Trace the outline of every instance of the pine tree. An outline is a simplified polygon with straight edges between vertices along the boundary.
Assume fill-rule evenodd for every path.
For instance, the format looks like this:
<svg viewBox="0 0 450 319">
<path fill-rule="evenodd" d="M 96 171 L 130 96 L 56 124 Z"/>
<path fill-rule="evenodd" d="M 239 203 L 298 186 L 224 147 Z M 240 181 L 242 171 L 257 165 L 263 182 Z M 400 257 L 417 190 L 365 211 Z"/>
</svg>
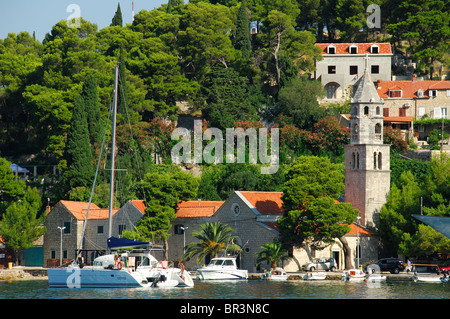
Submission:
<svg viewBox="0 0 450 319">
<path fill-rule="evenodd" d="M 118 3 L 117 11 L 116 12 L 112 20 L 112 24 L 111 22 L 110 26 L 121 26 L 122 28 L 123 24 L 122 14 L 121 12 L 120 3 Z"/>
<path fill-rule="evenodd" d="M 65 158 L 67 162 L 67 169 L 63 177 L 64 184 L 68 190 L 77 187 L 82 186 L 86 187 L 91 185 L 94 175 L 94 162 L 89 140 L 89 133 L 84 100 L 82 96 L 80 95 L 75 97 L 73 113 L 71 121 L 71 125 L 68 131 L 65 154 Z"/>
<path fill-rule="evenodd" d="M 249 21 L 246 4 L 244 0 L 241 5 L 238 12 L 236 24 L 236 39 L 235 48 L 241 51 L 243 60 L 246 61 L 250 58 L 251 50 L 250 29 L 249 25 Z"/>
<path fill-rule="evenodd" d="M 82 96 L 84 100 L 85 110 L 87 116 L 88 128 L 90 140 L 91 145 L 95 148 L 99 147 L 101 142 L 103 130 L 103 125 L 100 113 L 99 98 L 98 94 L 97 81 L 95 75 L 88 75 L 83 85 Z"/>
</svg>

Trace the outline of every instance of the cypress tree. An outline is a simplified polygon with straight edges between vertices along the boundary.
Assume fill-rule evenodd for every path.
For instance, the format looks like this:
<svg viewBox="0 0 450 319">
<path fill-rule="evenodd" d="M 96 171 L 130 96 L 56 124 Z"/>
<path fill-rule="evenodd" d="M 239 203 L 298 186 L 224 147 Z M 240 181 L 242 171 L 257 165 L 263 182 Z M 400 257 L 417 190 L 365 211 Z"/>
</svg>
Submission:
<svg viewBox="0 0 450 319">
<path fill-rule="evenodd" d="M 120 3 L 118 3 L 117 11 L 116 12 L 112 20 L 112 22 L 110 26 L 121 26 L 122 28 L 123 24 L 122 14 L 121 12 Z"/>
<path fill-rule="evenodd" d="M 236 23 L 236 37 L 235 48 L 241 51 L 243 60 L 246 61 L 250 58 L 251 50 L 250 30 L 249 21 L 245 0 L 242 2 L 238 12 Z"/>
<path fill-rule="evenodd" d="M 98 148 L 101 142 L 103 130 L 103 125 L 100 113 L 99 99 L 98 94 L 97 81 L 95 75 L 88 75 L 83 85 L 82 96 L 84 100 L 85 110 L 87 118 L 89 135 L 90 139 L 90 143 L 94 148 Z"/>
<path fill-rule="evenodd" d="M 86 111 L 83 97 L 80 95 L 76 95 L 74 102 L 74 107 L 71 121 L 71 125 L 68 131 L 65 154 L 65 158 L 67 162 L 67 169 L 64 174 L 63 178 L 64 184 L 67 190 L 77 187 L 82 186 L 86 187 L 91 185 L 94 175 L 94 162 L 89 140 L 89 135 Z"/>
</svg>

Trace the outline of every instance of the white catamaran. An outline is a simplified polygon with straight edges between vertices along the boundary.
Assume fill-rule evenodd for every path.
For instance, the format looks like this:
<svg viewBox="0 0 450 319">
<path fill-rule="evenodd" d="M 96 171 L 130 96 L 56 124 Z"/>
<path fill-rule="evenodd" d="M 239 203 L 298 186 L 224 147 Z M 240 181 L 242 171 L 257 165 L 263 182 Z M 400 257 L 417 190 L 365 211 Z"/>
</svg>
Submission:
<svg viewBox="0 0 450 319">
<path fill-rule="evenodd" d="M 107 242 L 107 254 L 96 258 L 91 266 L 85 266 L 80 262 L 74 262 L 66 268 L 51 268 L 47 269 L 48 275 L 49 287 L 54 288 L 114 288 L 147 287 L 193 287 L 194 283 L 189 273 L 182 264 L 177 268 L 169 266 L 168 261 L 159 261 L 154 257 L 155 253 L 161 252 L 162 248 L 156 248 L 147 242 L 135 241 L 129 239 L 112 237 L 112 215 L 114 188 L 115 158 L 115 139 L 118 85 L 118 65 L 115 69 L 115 86 L 113 106 L 112 142 L 111 155 L 111 171 L 109 217 L 109 238 Z M 95 176 L 82 236 L 79 248 L 83 240 L 92 197 L 100 161 L 98 161 L 97 171 Z M 114 253 L 112 251 L 127 248 L 134 248 L 124 253 Z"/>
</svg>

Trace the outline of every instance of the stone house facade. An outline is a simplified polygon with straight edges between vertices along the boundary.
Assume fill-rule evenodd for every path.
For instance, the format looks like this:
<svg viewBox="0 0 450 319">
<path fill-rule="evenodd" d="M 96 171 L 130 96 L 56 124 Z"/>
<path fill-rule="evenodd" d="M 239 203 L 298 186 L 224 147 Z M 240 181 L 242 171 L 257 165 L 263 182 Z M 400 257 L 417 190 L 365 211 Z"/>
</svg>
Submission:
<svg viewBox="0 0 450 319">
<path fill-rule="evenodd" d="M 44 224 L 47 228 L 47 232 L 44 237 L 44 247 L 43 252 L 44 266 L 58 266 L 61 258 L 65 261 L 69 261 L 73 260 L 78 256 L 75 256 L 82 237 L 84 225 L 89 203 L 83 202 L 60 200 L 47 216 Z M 86 263 L 91 263 L 97 254 L 105 250 L 108 236 L 108 227 L 109 209 L 101 209 L 95 204 L 91 203 L 81 250 L 85 251 L 83 256 Z M 113 215 L 112 222 L 112 236 L 118 237 L 124 229 L 132 229 L 136 223 L 145 213 L 145 206 L 143 201 L 137 200 L 128 201 L 122 208 L 112 210 Z M 62 253 L 61 250 L 61 236 L 62 238 Z"/>
<path fill-rule="evenodd" d="M 238 260 L 240 267 L 251 272 L 258 272 L 271 267 L 267 264 L 262 264 L 257 268 L 255 254 L 260 250 L 260 246 L 279 238 L 280 234 L 277 228 L 277 220 L 283 216 L 281 192 L 236 191 L 224 202 L 198 201 L 180 202 L 177 212 L 177 217 L 174 221 L 169 240 L 169 259 L 176 262 L 182 258 L 184 245 L 198 240 L 191 235 L 192 231 L 200 231 L 200 225 L 209 222 L 220 222 L 234 228 L 234 234 L 240 237 L 238 244 L 243 248 Z M 293 272 L 301 270 L 301 266 L 306 263 L 312 258 L 317 257 L 334 258 L 339 262 L 339 267 L 343 268 L 344 255 L 341 243 L 337 238 L 333 244 L 322 250 L 312 251 L 307 248 L 295 248 L 291 253 L 293 258 L 283 264 L 284 270 Z M 353 260 L 356 260 L 356 248 L 357 236 L 360 241 L 360 263 L 378 258 L 379 236 L 359 225 L 359 231 L 354 223 L 346 237 L 353 255 Z M 197 266 L 195 258 L 185 263 L 187 269 L 196 269 L 209 261 L 205 259 Z M 185 228 L 184 233 L 180 227 Z"/>
<path fill-rule="evenodd" d="M 323 59 L 316 62 L 316 70 L 313 75 L 313 79 L 320 81 L 325 88 L 326 96 L 321 102 L 323 103 L 334 102 L 343 102 L 351 96 L 351 91 L 352 87 L 364 72 L 366 55 L 370 58 L 369 71 L 374 81 L 380 80 L 387 81 L 391 81 L 391 73 L 392 55 L 390 43 L 316 43 L 316 46 L 322 50 L 321 54 Z"/>
<path fill-rule="evenodd" d="M 431 130 L 439 126 L 426 126 L 420 125 L 413 127 L 413 120 L 428 119 L 448 119 L 450 108 L 450 81 L 431 81 L 429 80 L 419 81 L 414 74 L 410 81 L 377 81 L 376 86 L 379 97 L 384 100 L 384 105 L 383 112 L 385 124 L 401 130 L 404 134 L 406 140 L 414 137 L 419 140 L 426 140 Z"/>
</svg>

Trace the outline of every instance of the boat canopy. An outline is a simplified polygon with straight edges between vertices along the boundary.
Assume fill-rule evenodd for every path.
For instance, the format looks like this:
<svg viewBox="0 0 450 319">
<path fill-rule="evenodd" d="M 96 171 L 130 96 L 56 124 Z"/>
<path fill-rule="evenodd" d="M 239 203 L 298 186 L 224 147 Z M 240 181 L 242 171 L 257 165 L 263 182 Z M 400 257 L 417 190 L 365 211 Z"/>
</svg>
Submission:
<svg viewBox="0 0 450 319">
<path fill-rule="evenodd" d="M 434 229 L 442 234 L 447 237 L 450 238 L 450 217 L 434 216 L 421 215 L 417 215 L 413 214 L 412 216 L 422 222 L 430 226 Z"/>
<path fill-rule="evenodd" d="M 107 240 L 107 244 L 109 248 L 114 249 L 125 248 L 142 247 L 147 246 L 150 244 L 148 242 L 138 241 L 130 240 L 132 239 L 122 238 L 111 237 Z"/>
</svg>

